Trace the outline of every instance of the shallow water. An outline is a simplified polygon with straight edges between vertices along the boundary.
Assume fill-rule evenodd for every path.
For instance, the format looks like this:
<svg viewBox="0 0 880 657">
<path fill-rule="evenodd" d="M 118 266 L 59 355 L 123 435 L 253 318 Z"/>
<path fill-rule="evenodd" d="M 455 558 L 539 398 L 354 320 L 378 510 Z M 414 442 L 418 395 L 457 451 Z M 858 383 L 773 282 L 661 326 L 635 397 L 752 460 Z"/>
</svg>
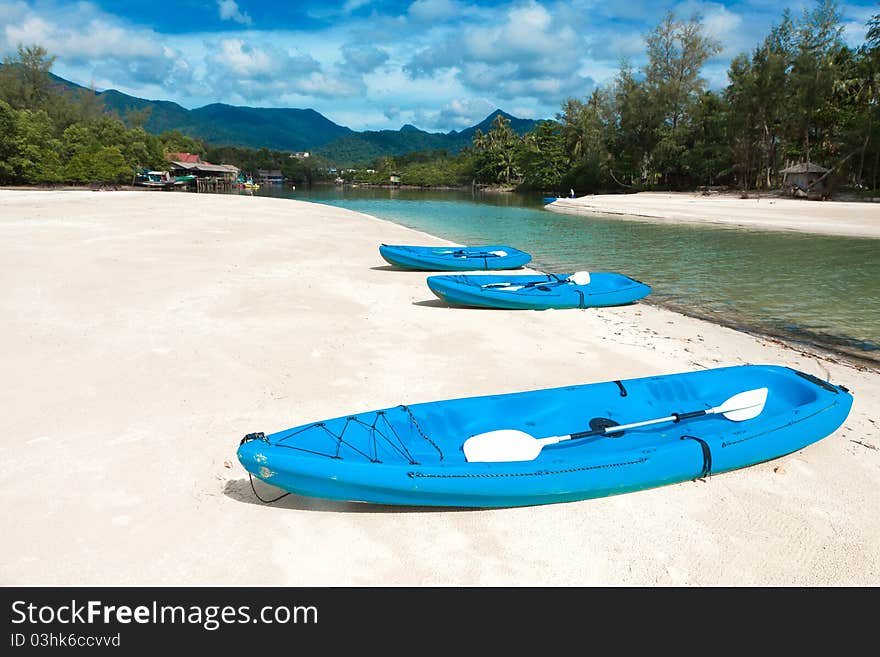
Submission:
<svg viewBox="0 0 880 657">
<path fill-rule="evenodd" d="M 564 215 L 544 210 L 541 195 L 428 191 L 330 187 L 290 190 L 272 186 L 261 188 L 256 194 L 326 203 L 360 211 L 463 244 L 507 244 L 531 253 L 534 261 L 528 266 L 545 271 L 564 272 L 583 270 L 621 272 L 653 286 L 647 301 L 747 330 L 773 335 L 792 341 L 826 347 L 880 363 L 880 240 L 761 231 L 716 226 L 680 225 Z"/>
</svg>

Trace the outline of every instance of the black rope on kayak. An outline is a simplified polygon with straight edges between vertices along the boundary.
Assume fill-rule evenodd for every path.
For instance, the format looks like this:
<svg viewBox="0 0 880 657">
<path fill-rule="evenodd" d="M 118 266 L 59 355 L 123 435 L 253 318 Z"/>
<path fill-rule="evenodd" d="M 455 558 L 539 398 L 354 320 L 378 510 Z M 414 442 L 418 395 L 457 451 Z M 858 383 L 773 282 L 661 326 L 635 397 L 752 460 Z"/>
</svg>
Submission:
<svg viewBox="0 0 880 657">
<path fill-rule="evenodd" d="M 384 411 L 377 411 L 372 425 L 366 423 L 356 417 L 347 418 L 349 420 L 355 422 L 369 429 L 370 433 L 371 447 L 375 456 L 372 460 L 374 462 L 382 462 L 378 460 L 378 446 L 376 436 L 380 436 L 388 445 L 404 458 L 408 460 L 412 465 L 415 461 L 394 428 L 388 421 Z M 397 440 L 399 447 L 396 445 L 376 426 L 381 418 Z"/>
<path fill-rule="evenodd" d="M 496 472 L 440 473 L 433 473 L 413 471 L 407 473 L 408 477 L 413 478 L 452 479 L 463 479 L 476 478 L 495 479 L 511 477 L 529 477 L 555 475 L 638 465 L 648 462 L 646 456 L 630 461 L 608 463 L 553 470 L 542 470 L 523 472 Z"/>
<path fill-rule="evenodd" d="M 306 431 L 313 428 L 316 425 L 309 425 L 296 430 L 291 432 L 277 439 L 275 443 L 280 443 L 286 441 L 286 440 Z"/>
<path fill-rule="evenodd" d="M 273 444 L 276 446 L 335 459 L 342 459 L 341 451 L 343 445 L 370 462 L 381 463 L 379 456 L 379 446 L 380 440 L 392 451 L 412 465 L 420 464 L 408 448 L 406 442 L 389 419 L 387 410 L 377 411 L 371 423 L 364 420 L 357 416 L 347 416 L 341 430 L 337 433 L 329 429 L 326 422 L 318 422 L 293 430 L 277 438 Z M 290 440 L 301 434 L 320 428 L 333 442 L 333 447 L 328 446 L 328 452 L 319 451 L 321 446 L 309 448 L 294 444 L 290 444 Z M 407 414 L 411 432 L 416 433 L 437 451 L 442 462 L 444 457 L 441 449 L 422 429 L 411 410 L 405 404 L 398 407 Z M 367 431 L 366 444 L 357 445 L 347 438 L 351 424 L 358 424 Z M 259 439 L 269 442 L 262 434 Z M 250 439 L 258 439 L 254 433 Z"/>
<path fill-rule="evenodd" d="M 418 422 L 409 407 L 405 405 L 400 405 L 399 408 L 403 409 L 408 414 L 411 424 L 422 438 L 433 446 L 438 453 L 441 461 L 445 459 L 442 451 L 437 444 L 426 435 L 422 430 Z"/>
<path fill-rule="evenodd" d="M 254 440 L 259 440 L 268 444 L 270 443 L 266 437 L 264 432 L 256 432 L 247 434 L 241 439 L 240 444 L 241 445 Z"/>
<path fill-rule="evenodd" d="M 371 457 L 349 443 L 345 441 L 343 437 L 350 421 L 355 420 L 355 417 L 348 417 L 342 431 L 339 435 L 335 434 L 326 428 L 326 424 L 322 422 L 311 424 L 291 432 L 279 438 L 276 442 L 276 446 L 300 451 L 320 456 L 337 459 L 342 458 L 338 455 L 343 443 L 372 462 L 377 460 L 375 457 Z M 305 432 L 317 428 L 321 428 L 335 441 L 335 449 L 333 454 L 329 454 L 310 449 L 304 448 L 297 445 L 284 444 L 287 440 Z"/>
<path fill-rule="evenodd" d="M 711 475 L 712 459 L 710 447 L 706 441 L 695 436 L 687 435 L 683 435 L 679 438 L 682 440 L 693 440 L 698 442 L 701 446 L 703 458 L 702 473 L 695 479 L 702 479 Z"/>
<path fill-rule="evenodd" d="M 365 453 L 350 443 L 344 440 L 343 437 L 353 417 L 347 418 L 342 430 L 338 435 L 328 429 L 325 423 L 317 423 L 313 426 L 319 427 L 325 431 L 329 435 L 334 438 L 337 442 L 335 455 L 332 457 L 337 459 L 342 458 L 338 455 L 342 445 L 344 444 L 368 460 L 370 460 L 369 455 Z"/>
<path fill-rule="evenodd" d="M 375 435 L 375 427 L 377 423 L 379 418 L 378 412 L 373 421 L 372 425 L 370 425 L 370 438 L 371 458 L 371 462 L 377 463 L 381 461 L 378 458 L 378 452 L 377 443 Z"/>
<path fill-rule="evenodd" d="M 276 502 L 290 494 L 288 491 L 270 500 L 265 499 L 260 496 L 257 492 L 254 485 L 253 476 L 249 471 L 248 474 L 251 487 L 254 494 L 260 501 L 266 504 L 270 504 Z"/>
<path fill-rule="evenodd" d="M 614 382 L 618 387 L 620 391 L 620 396 L 625 398 L 628 394 L 624 386 L 620 380 L 615 380 Z"/>
</svg>

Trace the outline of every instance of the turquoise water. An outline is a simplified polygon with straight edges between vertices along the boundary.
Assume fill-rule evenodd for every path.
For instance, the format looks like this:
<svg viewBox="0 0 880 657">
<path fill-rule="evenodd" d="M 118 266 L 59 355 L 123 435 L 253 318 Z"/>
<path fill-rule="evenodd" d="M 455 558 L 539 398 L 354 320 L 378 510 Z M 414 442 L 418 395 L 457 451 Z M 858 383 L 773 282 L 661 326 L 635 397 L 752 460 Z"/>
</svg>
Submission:
<svg viewBox="0 0 880 657">
<path fill-rule="evenodd" d="M 710 226 L 678 225 L 563 215 L 544 210 L 540 195 L 502 194 L 330 187 L 290 190 L 268 186 L 256 194 L 320 202 L 363 212 L 463 244 L 508 244 L 533 254 L 532 267 L 545 271 L 603 270 L 620 272 L 653 286 L 652 293 L 645 301 L 739 328 L 841 351 L 880 363 L 880 240 L 757 231 Z"/>
</svg>

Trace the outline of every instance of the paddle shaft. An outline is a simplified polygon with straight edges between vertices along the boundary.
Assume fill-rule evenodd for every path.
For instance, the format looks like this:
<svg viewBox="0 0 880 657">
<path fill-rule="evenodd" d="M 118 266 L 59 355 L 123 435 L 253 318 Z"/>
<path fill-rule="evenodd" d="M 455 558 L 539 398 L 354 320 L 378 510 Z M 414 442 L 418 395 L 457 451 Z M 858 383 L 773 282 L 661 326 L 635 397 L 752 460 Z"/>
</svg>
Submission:
<svg viewBox="0 0 880 657">
<path fill-rule="evenodd" d="M 683 419 L 689 419 L 703 416 L 708 414 L 713 409 L 681 413 L 675 413 L 666 417 L 622 425 L 616 425 L 599 429 L 571 434 L 567 439 L 577 439 L 609 433 L 615 433 L 631 429 L 663 422 L 671 421 L 676 423 Z"/>
<path fill-rule="evenodd" d="M 521 286 L 523 288 L 533 287 L 550 284 L 554 285 L 569 282 L 569 279 L 555 280 L 548 279 L 547 281 L 535 281 L 526 283 Z M 499 282 L 497 283 L 493 283 L 485 284 L 480 287 L 484 288 L 505 287 L 511 287 L 517 285 L 509 282 Z"/>
<path fill-rule="evenodd" d="M 463 450 L 468 461 L 483 461 L 487 462 L 532 460 L 537 457 L 543 447 L 564 441 L 604 435 L 618 435 L 630 429 L 667 422 L 677 423 L 683 420 L 717 414 L 721 414 L 729 420 L 738 422 L 750 419 L 761 413 L 767 398 L 767 387 L 735 394 L 717 407 L 681 413 L 673 413 L 665 417 L 621 425 L 601 426 L 594 429 L 562 436 L 551 436 L 543 438 L 536 438 L 523 431 L 515 430 L 496 430 L 472 436 L 465 441 Z M 606 424 L 613 421 L 601 419 L 601 424 Z M 595 425 L 600 419 L 596 418 L 590 425 Z"/>
<path fill-rule="evenodd" d="M 436 252 L 441 255 L 452 254 L 459 257 L 472 258 L 501 257 L 497 253 L 485 252 L 472 252 L 462 251 L 448 251 Z"/>
</svg>

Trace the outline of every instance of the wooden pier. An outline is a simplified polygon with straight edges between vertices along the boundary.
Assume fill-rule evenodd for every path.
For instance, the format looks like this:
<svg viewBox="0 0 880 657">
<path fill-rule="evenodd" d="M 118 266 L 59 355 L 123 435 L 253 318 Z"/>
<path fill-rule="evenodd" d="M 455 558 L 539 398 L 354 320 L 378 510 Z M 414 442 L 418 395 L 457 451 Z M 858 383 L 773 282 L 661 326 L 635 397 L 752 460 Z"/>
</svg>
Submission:
<svg viewBox="0 0 880 657">
<path fill-rule="evenodd" d="M 208 192 L 231 191 L 233 187 L 233 180 L 228 177 L 200 177 L 196 179 L 196 192 Z"/>
</svg>

